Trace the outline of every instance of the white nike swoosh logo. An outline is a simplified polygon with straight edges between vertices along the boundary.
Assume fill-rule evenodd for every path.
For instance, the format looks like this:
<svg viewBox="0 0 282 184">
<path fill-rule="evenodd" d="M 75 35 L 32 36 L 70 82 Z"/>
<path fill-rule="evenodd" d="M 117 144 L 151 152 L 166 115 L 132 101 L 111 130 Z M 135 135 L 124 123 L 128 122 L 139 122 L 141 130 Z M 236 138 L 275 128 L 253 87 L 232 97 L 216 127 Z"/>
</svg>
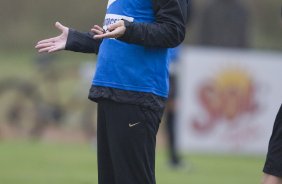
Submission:
<svg viewBox="0 0 282 184">
<path fill-rule="evenodd" d="M 139 123 L 129 124 L 129 127 L 133 127 L 141 123 L 142 122 L 137 122 Z"/>
</svg>

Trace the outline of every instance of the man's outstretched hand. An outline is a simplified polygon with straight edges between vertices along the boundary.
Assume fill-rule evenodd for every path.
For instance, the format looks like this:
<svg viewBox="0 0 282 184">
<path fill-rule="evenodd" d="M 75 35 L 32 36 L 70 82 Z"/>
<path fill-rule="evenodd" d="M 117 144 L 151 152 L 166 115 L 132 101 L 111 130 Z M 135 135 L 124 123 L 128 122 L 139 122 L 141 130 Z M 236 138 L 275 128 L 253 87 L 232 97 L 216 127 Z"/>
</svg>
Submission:
<svg viewBox="0 0 282 184">
<path fill-rule="evenodd" d="M 61 32 L 61 34 L 59 36 L 46 39 L 39 41 L 35 47 L 38 51 L 39 53 L 46 52 L 50 53 L 58 51 L 63 50 L 65 49 L 68 35 L 69 29 L 69 28 L 63 25 L 58 22 L 55 23 L 56 28 L 60 30 Z"/>
<path fill-rule="evenodd" d="M 126 28 L 123 20 L 121 20 L 117 22 L 108 26 L 107 29 L 108 30 L 105 30 L 96 24 L 91 30 L 94 34 L 95 33 L 94 39 L 112 38 L 118 38 L 124 35 Z"/>
</svg>

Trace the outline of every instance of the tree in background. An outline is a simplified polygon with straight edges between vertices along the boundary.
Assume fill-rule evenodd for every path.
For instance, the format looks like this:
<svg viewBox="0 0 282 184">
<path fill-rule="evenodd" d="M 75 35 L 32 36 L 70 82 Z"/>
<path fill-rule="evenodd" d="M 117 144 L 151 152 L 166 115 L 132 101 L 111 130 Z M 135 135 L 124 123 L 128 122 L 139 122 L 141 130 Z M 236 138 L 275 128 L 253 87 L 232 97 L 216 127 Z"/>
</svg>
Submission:
<svg viewBox="0 0 282 184">
<path fill-rule="evenodd" d="M 248 39 L 249 31 L 249 12 L 247 8 L 240 1 L 236 0 L 212 0 L 204 9 L 202 19 L 200 22 L 200 33 L 199 42 L 201 45 L 216 46 L 235 47 L 239 47 L 244 48 L 249 47 Z"/>
</svg>

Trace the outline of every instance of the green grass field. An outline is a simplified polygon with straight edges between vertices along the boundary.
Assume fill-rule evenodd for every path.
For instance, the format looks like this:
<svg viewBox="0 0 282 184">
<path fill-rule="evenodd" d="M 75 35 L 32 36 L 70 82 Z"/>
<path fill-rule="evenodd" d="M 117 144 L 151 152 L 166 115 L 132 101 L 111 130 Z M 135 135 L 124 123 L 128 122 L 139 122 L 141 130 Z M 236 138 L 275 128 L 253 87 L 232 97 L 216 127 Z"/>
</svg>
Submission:
<svg viewBox="0 0 282 184">
<path fill-rule="evenodd" d="M 97 184 L 97 174 L 96 149 L 86 144 L 71 144 L 32 142 L 0 142 L 0 184 Z M 255 184 L 260 182 L 261 173 L 264 157 L 237 156 L 201 155 L 194 154 L 183 157 L 192 164 L 191 168 L 172 170 L 168 167 L 166 157 L 163 151 L 158 151 L 156 171 L 158 184 Z"/>
<path fill-rule="evenodd" d="M 0 141 L 0 184 L 97 184 L 97 173 L 96 150 L 88 144 L 67 144 L 19 141 Z M 179 170 L 171 170 L 168 166 L 166 155 L 163 150 L 158 150 L 156 170 L 158 184 L 255 184 L 260 183 L 261 171 L 265 157 L 238 156 L 222 155 L 224 156 L 214 155 L 194 154 L 188 155 L 184 155 L 184 159 L 191 163 L 191 167 Z M 38 82 L 32 62 L 35 55 L 30 53 L 16 54 L 2 53 L 0 56 L 1 66 L 0 71 L 0 79 L 3 80 L 8 77 L 18 77 L 22 79 L 26 79 L 32 82 Z M 64 68 L 65 64 L 72 65 L 76 65 L 85 60 L 94 59 L 92 56 L 83 56 L 68 53 L 60 56 L 60 62 Z"/>
</svg>

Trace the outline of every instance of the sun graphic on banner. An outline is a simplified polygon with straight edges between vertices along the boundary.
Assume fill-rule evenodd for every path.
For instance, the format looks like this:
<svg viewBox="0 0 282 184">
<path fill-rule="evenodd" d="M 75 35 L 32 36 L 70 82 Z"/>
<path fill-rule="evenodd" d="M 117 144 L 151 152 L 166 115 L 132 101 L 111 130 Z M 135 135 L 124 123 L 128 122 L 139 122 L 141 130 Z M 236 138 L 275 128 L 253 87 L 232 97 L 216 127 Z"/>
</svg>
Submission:
<svg viewBox="0 0 282 184">
<path fill-rule="evenodd" d="M 212 79 L 206 81 L 200 85 L 198 92 L 198 98 L 203 109 L 207 113 L 208 117 L 206 121 L 200 121 L 195 118 L 193 122 L 193 126 L 195 130 L 202 132 L 211 131 L 219 122 L 219 120 L 226 120 L 225 122 L 232 124 L 236 123 L 236 119 L 244 115 L 254 113 L 257 109 L 257 105 L 254 100 L 255 92 L 254 82 L 246 71 L 238 69 L 227 69 L 219 73 Z"/>
</svg>

